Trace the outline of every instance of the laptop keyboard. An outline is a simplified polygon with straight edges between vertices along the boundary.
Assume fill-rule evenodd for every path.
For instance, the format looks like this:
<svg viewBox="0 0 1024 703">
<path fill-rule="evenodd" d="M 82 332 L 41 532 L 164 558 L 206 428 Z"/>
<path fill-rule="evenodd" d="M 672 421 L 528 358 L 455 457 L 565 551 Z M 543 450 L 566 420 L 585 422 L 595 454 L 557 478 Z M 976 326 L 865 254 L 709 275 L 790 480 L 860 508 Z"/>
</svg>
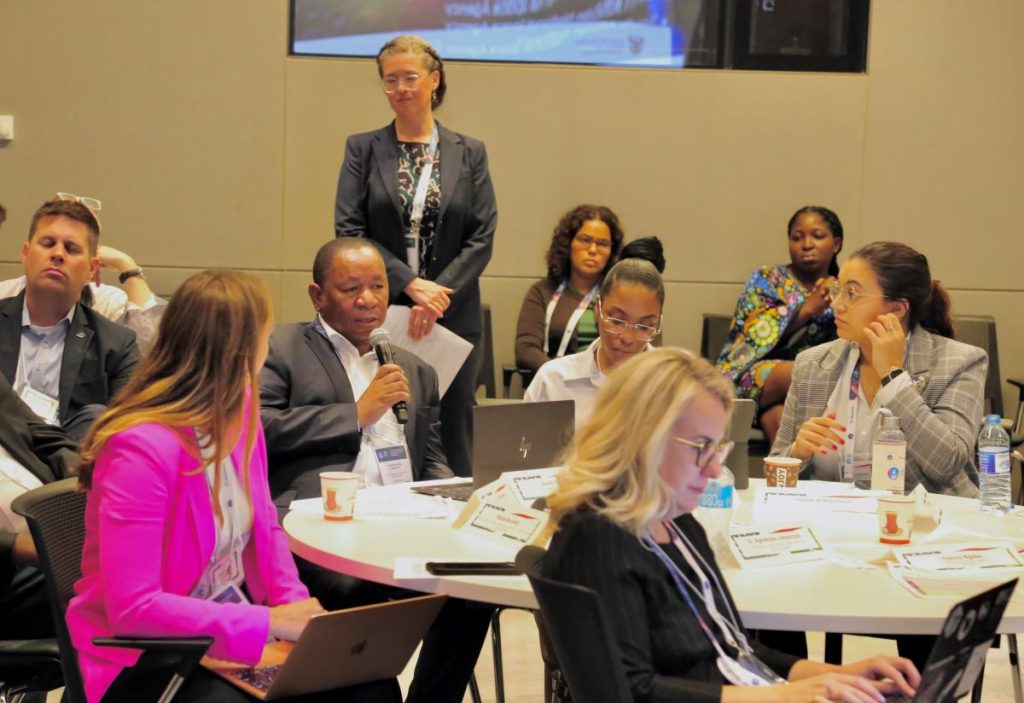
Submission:
<svg viewBox="0 0 1024 703">
<path fill-rule="evenodd" d="M 468 502 L 474 490 L 472 482 L 465 482 L 467 483 L 451 484 L 434 486 L 418 487 L 412 489 L 419 493 L 427 495 L 439 496 L 462 502 Z"/>
<path fill-rule="evenodd" d="M 234 670 L 230 672 L 230 675 L 259 690 L 265 693 L 269 690 L 277 677 L 282 665 L 271 665 L 263 667 Z"/>
</svg>

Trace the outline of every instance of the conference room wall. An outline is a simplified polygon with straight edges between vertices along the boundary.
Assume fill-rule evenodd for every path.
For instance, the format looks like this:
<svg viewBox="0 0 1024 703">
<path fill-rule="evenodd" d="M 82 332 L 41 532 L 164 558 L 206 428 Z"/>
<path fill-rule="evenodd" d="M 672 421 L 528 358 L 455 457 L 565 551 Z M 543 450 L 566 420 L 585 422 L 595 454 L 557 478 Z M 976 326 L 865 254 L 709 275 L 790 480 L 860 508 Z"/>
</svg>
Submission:
<svg viewBox="0 0 1024 703">
<path fill-rule="evenodd" d="M 439 116 L 446 125 L 487 141 L 501 214 L 494 258 L 483 280 L 485 298 L 494 310 L 497 363 L 511 361 L 514 322 L 523 291 L 542 273 L 542 253 L 558 215 L 579 201 L 604 202 L 619 211 L 630 236 L 658 233 L 667 245 L 670 319 L 666 324 L 666 342 L 697 346 L 700 311 L 730 311 L 742 281 L 755 265 L 784 259 L 783 223 L 795 207 L 812 201 L 836 208 L 848 229 L 847 249 L 878 238 L 900 238 L 928 252 L 937 274 L 953 287 L 961 311 L 994 314 L 1001 325 L 1004 375 L 1024 376 L 1024 358 L 1005 352 L 1018 335 L 1016 315 L 1024 298 L 1014 265 L 1019 226 L 1013 195 L 1023 191 L 1024 105 L 1014 99 L 1024 74 L 1016 28 L 1022 25 L 1024 6 L 1015 0 L 963 3 L 956 0 L 910 0 L 873 4 L 869 74 L 857 76 L 703 71 L 688 72 L 450 63 L 451 93 Z M 243 16 L 236 5 L 188 0 L 170 5 L 101 0 L 88 4 L 6 3 L 0 16 L 0 111 L 17 117 L 17 140 L 0 148 L 0 198 L 12 211 L 0 237 L 0 259 L 14 272 L 30 211 L 57 188 L 103 197 L 105 239 L 134 253 L 158 291 L 169 291 L 188 274 L 208 265 L 234 266 L 259 272 L 271 283 L 281 320 L 307 318 L 306 273 L 313 249 L 330 235 L 334 187 L 346 134 L 382 125 L 391 117 L 370 61 L 286 57 L 287 19 L 283 3 L 246 3 Z"/>
</svg>

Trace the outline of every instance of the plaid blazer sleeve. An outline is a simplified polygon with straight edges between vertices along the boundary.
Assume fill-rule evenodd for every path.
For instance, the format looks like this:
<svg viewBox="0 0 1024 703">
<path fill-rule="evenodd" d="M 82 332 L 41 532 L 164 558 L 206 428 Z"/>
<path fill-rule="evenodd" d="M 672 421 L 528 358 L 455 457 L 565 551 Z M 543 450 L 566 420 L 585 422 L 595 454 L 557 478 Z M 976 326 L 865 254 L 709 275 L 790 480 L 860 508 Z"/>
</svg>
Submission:
<svg viewBox="0 0 1024 703">
<path fill-rule="evenodd" d="M 984 391 L 988 362 L 986 353 L 980 348 L 927 333 L 932 338 L 931 361 L 927 374 L 918 375 L 913 385 L 901 389 L 886 406 L 900 418 L 901 427 L 907 438 L 907 473 L 912 482 L 922 482 L 929 491 L 968 497 L 978 496 L 978 475 L 974 454 L 976 440 L 982 420 Z"/>
</svg>

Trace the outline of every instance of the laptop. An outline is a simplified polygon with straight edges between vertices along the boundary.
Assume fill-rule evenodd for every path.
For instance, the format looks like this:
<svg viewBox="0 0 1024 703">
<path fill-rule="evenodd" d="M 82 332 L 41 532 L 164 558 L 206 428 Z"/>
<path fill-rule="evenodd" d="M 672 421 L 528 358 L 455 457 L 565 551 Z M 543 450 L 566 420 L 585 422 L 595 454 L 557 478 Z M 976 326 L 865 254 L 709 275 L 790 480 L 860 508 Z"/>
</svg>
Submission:
<svg viewBox="0 0 1024 703">
<path fill-rule="evenodd" d="M 921 682 L 913 698 L 898 694 L 887 696 L 886 701 L 892 703 L 951 703 L 968 694 L 974 686 L 984 666 L 987 653 L 994 639 L 1005 609 L 1017 585 L 1017 578 L 956 604 L 950 611 L 934 644 L 921 676 Z"/>
<path fill-rule="evenodd" d="M 429 495 L 438 495 L 460 501 L 468 501 L 475 490 L 498 479 L 503 472 L 544 468 L 556 465 L 563 451 L 570 443 L 574 427 L 574 400 L 480 405 L 473 408 L 472 482 L 418 487 L 412 490 Z"/>
<path fill-rule="evenodd" d="M 213 660 L 203 659 L 204 666 L 254 697 L 268 701 L 397 677 L 405 667 L 444 603 L 446 595 L 430 595 L 326 613 L 312 618 L 289 652 L 275 657 L 274 645 L 267 646 L 272 654 L 254 668 L 244 668 Z"/>
</svg>

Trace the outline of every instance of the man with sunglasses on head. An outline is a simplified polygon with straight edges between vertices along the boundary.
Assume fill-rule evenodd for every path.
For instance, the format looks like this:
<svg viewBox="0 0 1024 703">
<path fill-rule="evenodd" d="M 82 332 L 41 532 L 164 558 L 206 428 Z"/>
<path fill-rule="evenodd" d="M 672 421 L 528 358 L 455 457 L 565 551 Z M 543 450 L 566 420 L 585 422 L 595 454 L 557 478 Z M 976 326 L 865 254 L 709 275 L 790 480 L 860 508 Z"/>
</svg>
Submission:
<svg viewBox="0 0 1024 703">
<path fill-rule="evenodd" d="M 598 304 L 595 309 L 599 339 L 583 352 L 551 360 L 542 366 L 524 395 L 524 401 L 531 402 L 562 400 L 573 400 L 575 405 L 575 427 L 579 428 L 591 415 L 598 390 L 611 370 L 641 352 L 651 348 L 650 344 L 660 332 L 664 297 L 664 283 L 656 266 L 645 258 L 623 258 L 608 271 L 600 288 Z"/>
<path fill-rule="evenodd" d="M 160 318 L 168 302 L 155 295 L 149 286 L 142 269 L 129 254 L 109 246 L 100 245 L 97 250 L 99 268 L 83 291 L 81 301 L 108 319 L 132 329 L 137 334 L 137 343 L 142 354 L 147 353 L 155 340 Z M 76 201 L 86 206 L 99 224 L 98 214 L 102 207 L 100 200 L 67 193 L 57 193 L 55 200 Z M 25 275 L 0 282 L 0 299 L 16 296 L 25 288 Z M 101 283 L 100 274 L 104 269 L 116 274 L 121 287 Z"/>
<path fill-rule="evenodd" d="M 101 265 L 97 256 L 99 224 L 92 210 L 77 200 L 49 200 L 35 212 L 22 253 L 26 288 L 17 296 L 0 301 L 0 372 L 23 400 L 44 421 L 61 427 L 79 440 L 110 399 L 126 383 L 140 356 L 134 332 L 109 320 L 80 302 L 82 291 Z"/>
</svg>

